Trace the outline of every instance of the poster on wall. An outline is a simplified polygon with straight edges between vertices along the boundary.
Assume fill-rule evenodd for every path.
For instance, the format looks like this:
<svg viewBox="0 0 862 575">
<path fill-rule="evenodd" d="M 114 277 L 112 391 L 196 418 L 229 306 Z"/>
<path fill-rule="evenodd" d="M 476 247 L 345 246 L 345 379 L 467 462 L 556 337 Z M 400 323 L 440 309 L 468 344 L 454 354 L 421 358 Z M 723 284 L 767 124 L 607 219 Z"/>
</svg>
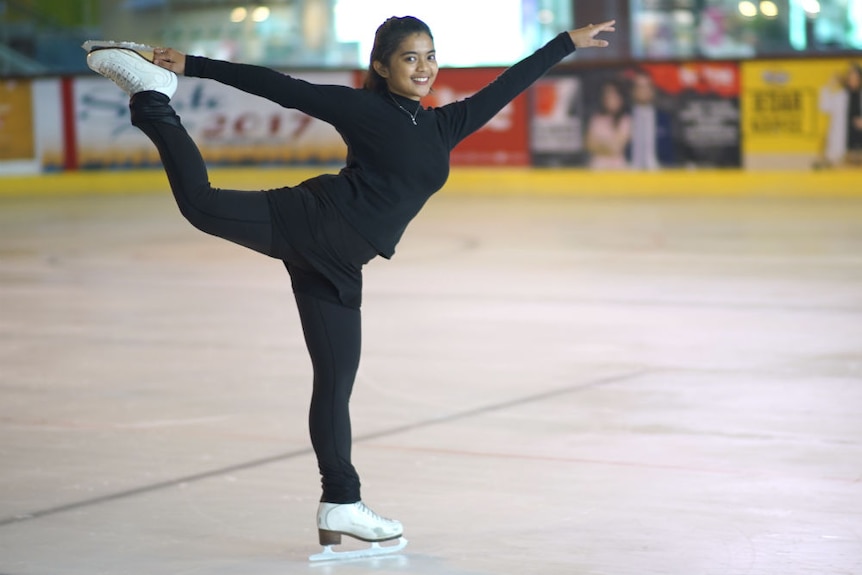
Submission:
<svg viewBox="0 0 862 575">
<path fill-rule="evenodd" d="M 27 160 L 31 160 L 36 156 L 33 119 L 33 106 L 30 81 L 5 79 L 0 81 L 0 162 L 7 162 Z"/>
<path fill-rule="evenodd" d="M 266 100 L 210 80 L 183 78 L 172 102 L 184 125 L 210 165 L 261 165 L 344 164 L 346 145 L 333 127 L 293 109 L 287 109 Z M 127 95 L 101 78 L 77 78 L 74 87 L 78 164 L 82 168 L 125 168 L 161 166 L 156 149 L 144 135 L 130 124 Z M 302 78 L 315 83 L 350 85 L 351 77 L 349 72 L 305 74 Z"/>
<path fill-rule="evenodd" d="M 743 102 L 745 167 L 751 169 L 829 169 L 862 166 L 862 59 L 825 59 L 820 60 L 797 60 L 744 62 L 742 71 L 744 86 Z"/>
<path fill-rule="evenodd" d="M 506 106 L 480 129 L 458 144 L 449 157 L 452 165 L 492 166 L 497 165 L 522 166 L 529 165 L 530 160 L 527 139 L 528 112 L 525 95 L 521 95 Z M 474 69 L 447 69 L 440 69 L 431 94 L 422 100 L 422 105 L 426 107 L 437 107 L 472 96 L 499 76 L 503 69 L 482 68 Z"/>
<path fill-rule="evenodd" d="M 42 78 L 33 81 L 33 99 L 36 112 L 34 119 L 37 148 L 37 156 L 39 167 L 43 172 L 53 172 L 63 170 L 65 166 L 65 150 L 63 105 L 61 85 L 61 78 Z"/>
<path fill-rule="evenodd" d="M 547 167 L 585 164 L 585 156 L 583 117 L 583 102 L 581 81 L 579 77 L 572 75 L 554 76 L 550 75 L 538 80 L 531 89 L 530 108 L 530 147 L 533 165 Z"/>
<path fill-rule="evenodd" d="M 599 170 L 654 170 L 662 168 L 711 168 L 739 167 L 741 162 L 740 144 L 739 73 L 736 63 L 693 63 L 648 64 L 597 70 L 561 70 L 535 84 L 531 118 L 531 153 L 535 164 L 583 166 Z"/>
<path fill-rule="evenodd" d="M 734 62 L 691 62 L 678 64 L 648 64 L 632 72 L 633 89 L 634 131 L 638 131 L 637 114 L 639 106 L 666 99 L 657 115 L 666 115 L 667 127 L 662 129 L 662 120 L 658 120 L 656 156 L 660 165 L 689 168 L 737 168 L 741 166 L 740 83 L 738 64 Z"/>
</svg>

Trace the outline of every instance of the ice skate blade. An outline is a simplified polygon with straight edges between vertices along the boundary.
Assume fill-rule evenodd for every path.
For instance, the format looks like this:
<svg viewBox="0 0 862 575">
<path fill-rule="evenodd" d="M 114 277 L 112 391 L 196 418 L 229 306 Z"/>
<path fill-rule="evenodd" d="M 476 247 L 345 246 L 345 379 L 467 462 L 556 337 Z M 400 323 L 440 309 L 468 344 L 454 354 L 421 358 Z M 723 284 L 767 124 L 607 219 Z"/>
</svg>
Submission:
<svg viewBox="0 0 862 575">
<path fill-rule="evenodd" d="M 371 558 L 388 555 L 399 552 L 407 546 L 408 540 L 401 536 L 394 545 L 383 546 L 376 542 L 371 543 L 370 548 L 340 552 L 333 551 L 331 545 L 325 545 L 322 552 L 309 556 L 309 561 L 313 562 L 330 561 L 342 561 Z"/>
<path fill-rule="evenodd" d="M 105 40 L 88 40 L 83 43 L 81 47 L 88 53 L 98 49 L 111 48 L 118 48 L 127 49 L 139 52 L 154 52 L 154 47 L 149 45 L 132 42 L 121 41 L 121 42 Z"/>
</svg>

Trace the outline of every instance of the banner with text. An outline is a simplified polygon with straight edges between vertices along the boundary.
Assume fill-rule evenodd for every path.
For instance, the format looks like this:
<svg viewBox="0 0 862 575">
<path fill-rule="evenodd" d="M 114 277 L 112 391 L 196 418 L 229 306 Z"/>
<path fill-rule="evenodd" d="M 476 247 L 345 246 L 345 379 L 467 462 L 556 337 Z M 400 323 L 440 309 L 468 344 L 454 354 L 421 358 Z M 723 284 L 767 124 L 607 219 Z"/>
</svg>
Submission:
<svg viewBox="0 0 862 575">
<path fill-rule="evenodd" d="M 295 110 L 289 109 L 210 80 L 184 78 L 171 102 L 209 165 L 256 165 L 343 164 L 347 148 L 341 137 L 330 125 Z M 101 78 L 77 78 L 74 87 L 78 163 L 81 168 L 160 166 L 157 150 L 144 135 L 129 123 L 128 96 Z M 303 74 L 303 79 L 317 83 L 350 85 L 351 72 Z"/>
<path fill-rule="evenodd" d="M 862 165 L 862 59 L 824 59 L 820 60 L 798 60 L 746 62 L 741 65 L 744 85 L 743 102 L 744 166 L 751 169 L 813 169 Z"/>
<path fill-rule="evenodd" d="M 460 143 L 453 151 L 450 157 L 452 165 L 466 165 L 479 166 L 498 165 L 521 166 L 529 165 L 530 159 L 528 148 L 528 113 L 526 97 L 521 95 L 506 106 L 479 130 Z M 433 92 L 423 100 L 423 107 L 437 107 L 471 96 L 496 79 L 504 69 L 441 69 L 435 82 Z"/>
</svg>

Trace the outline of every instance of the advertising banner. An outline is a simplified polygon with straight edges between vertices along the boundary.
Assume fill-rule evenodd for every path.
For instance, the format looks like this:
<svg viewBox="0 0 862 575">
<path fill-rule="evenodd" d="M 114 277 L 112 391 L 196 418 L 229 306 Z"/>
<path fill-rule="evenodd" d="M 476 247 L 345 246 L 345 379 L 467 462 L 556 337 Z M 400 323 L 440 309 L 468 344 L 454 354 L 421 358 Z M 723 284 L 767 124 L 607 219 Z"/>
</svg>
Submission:
<svg viewBox="0 0 862 575">
<path fill-rule="evenodd" d="M 529 165 L 530 159 L 528 148 L 528 109 L 525 95 L 521 95 L 506 106 L 483 127 L 460 143 L 453 151 L 450 157 L 452 165 L 467 165 L 478 166 L 501 165 L 522 166 Z M 437 107 L 471 96 L 498 77 L 504 69 L 440 69 L 433 91 L 428 97 L 423 99 L 423 105 L 427 107 Z"/>
<path fill-rule="evenodd" d="M 538 80 L 531 89 L 532 95 L 530 99 L 530 147 L 533 164 L 539 166 L 560 166 L 585 165 L 585 159 L 583 98 L 581 79 L 573 74 L 563 76 L 547 76 Z"/>
<path fill-rule="evenodd" d="M 632 76 L 636 135 L 638 130 L 637 111 L 640 104 L 650 100 L 644 85 L 653 84 L 657 103 L 665 99 L 660 113 L 668 115 L 670 134 L 664 133 L 659 129 L 656 155 L 660 164 L 669 166 L 688 167 L 732 168 L 741 166 L 740 93 L 740 80 L 738 64 L 723 62 L 694 62 L 677 64 L 647 64 L 631 72 Z"/>
<path fill-rule="evenodd" d="M 343 164 L 347 147 L 338 133 L 330 125 L 295 110 L 289 109 L 210 80 L 183 77 L 172 102 L 184 125 L 210 165 L 240 165 Z M 75 131 L 77 138 L 78 165 L 82 168 L 160 166 L 156 149 L 144 135 L 129 123 L 128 96 L 103 78 L 76 78 L 74 89 Z M 350 72 L 304 74 L 302 78 L 312 82 L 349 85 L 352 79 Z"/>
<path fill-rule="evenodd" d="M 567 165 L 616 170 L 652 170 L 664 167 L 736 167 L 740 165 L 739 75 L 736 63 L 713 62 L 705 63 L 685 63 L 649 64 L 597 70 L 560 70 L 536 83 L 531 114 L 531 152 L 535 165 Z"/>
<path fill-rule="evenodd" d="M 0 162 L 20 160 L 31 160 L 36 156 L 34 132 L 32 95 L 30 82 L 26 80 L 10 80 L 0 80 Z"/>
<path fill-rule="evenodd" d="M 744 85 L 743 108 L 744 160 L 747 169 L 814 169 L 862 165 L 862 93 L 859 88 L 862 81 L 862 60 L 841 59 L 756 61 L 741 64 Z"/>
<path fill-rule="evenodd" d="M 64 114 L 61 84 L 61 80 L 57 78 L 43 78 L 33 81 L 33 99 L 36 112 L 34 117 L 37 146 L 37 158 L 42 171 L 51 172 L 64 169 L 67 143 L 64 139 Z"/>
</svg>

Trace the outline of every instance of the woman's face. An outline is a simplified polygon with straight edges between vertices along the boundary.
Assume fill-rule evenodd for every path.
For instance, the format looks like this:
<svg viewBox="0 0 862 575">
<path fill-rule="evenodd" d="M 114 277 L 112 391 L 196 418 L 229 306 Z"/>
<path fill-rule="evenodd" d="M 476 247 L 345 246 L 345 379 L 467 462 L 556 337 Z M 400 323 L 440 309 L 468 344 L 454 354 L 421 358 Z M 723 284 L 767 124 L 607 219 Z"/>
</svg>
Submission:
<svg viewBox="0 0 862 575">
<path fill-rule="evenodd" d="M 648 105 L 654 101 L 655 97 L 655 90 L 650 77 L 639 75 L 635 77 L 633 85 L 633 98 L 636 103 Z"/>
<path fill-rule="evenodd" d="M 622 109 L 623 105 L 622 97 L 617 88 L 611 84 L 604 85 L 603 94 L 603 104 L 605 112 L 613 114 L 618 112 Z"/>
<path fill-rule="evenodd" d="M 848 74 L 847 79 L 847 84 L 849 89 L 854 90 L 859 89 L 862 82 L 862 76 L 860 76 L 860 72 L 856 67 L 851 67 Z"/>
<path fill-rule="evenodd" d="M 438 66 L 433 41 L 426 33 L 415 33 L 404 39 L 390 59 L 388 65 L 375 61 L 373 65 L 378 74 L 385 78 L 391 92 L 417 101 L 428 95 L 438 72 Z"/>
</svg>

